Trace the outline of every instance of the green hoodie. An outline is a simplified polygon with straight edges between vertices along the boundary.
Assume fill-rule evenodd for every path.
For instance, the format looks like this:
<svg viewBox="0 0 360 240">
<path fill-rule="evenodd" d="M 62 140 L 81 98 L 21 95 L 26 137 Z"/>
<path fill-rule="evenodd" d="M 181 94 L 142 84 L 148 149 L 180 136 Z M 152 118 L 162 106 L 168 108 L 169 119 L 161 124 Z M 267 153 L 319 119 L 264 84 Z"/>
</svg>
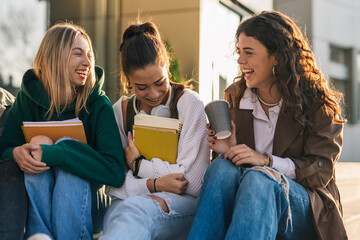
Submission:
<svg viewBox="0 0 360 240">
<path fill-rule="evenodd" d="M 125 175 L 124 162 L 124 155 L 120 136 L 112 106 L 109 100 L 101 89 L 104 81 L 104 72 L 102 68 L 96 67 L 95 69 L 98 79 L 86 103 L 87 111 L 82 109 L 79 115 L 79 119 L 83 122 L 88 144 L 81 143 L 75 140 L 65 140 L 53 145 L 41 145 L 42 149 L 42 162 L 44 162 L 49 166 L 57 166 L 70 173 L 95 182 L 115 187 L 120 187 L 123 183 Z M 21 88 L 12 107 L 9 112 L 4 131 L 0 144 L 0 151 L 1 161 L 8 160 L 14 160 L 12 152 L 15 147 L 20 146 L 26 143 L 21 127 L 23 121 L 48 121 L 46 113 L 50 106 L 49 97 L 41 82 L 36 76 L 32 70 L 28 70 L 24 75 Z M 55 112 L 50 120 L 53 121 L 60 121 L 75 118 L 75 103 L 67 107 L 58 117 Z"/>
</svg>

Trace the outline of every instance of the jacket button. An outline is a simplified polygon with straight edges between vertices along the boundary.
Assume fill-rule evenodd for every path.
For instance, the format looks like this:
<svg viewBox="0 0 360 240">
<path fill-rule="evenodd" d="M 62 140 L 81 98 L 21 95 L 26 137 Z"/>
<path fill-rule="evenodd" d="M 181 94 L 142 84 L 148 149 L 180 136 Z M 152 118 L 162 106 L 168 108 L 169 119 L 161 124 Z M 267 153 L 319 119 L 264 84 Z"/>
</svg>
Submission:
<svg viewBox="0 0 360 240">
<path fill-rule="evenodd" d="M 335 205 L 331 202 L 328 202 L 327 207 L 330 209 L 332 209 L 334 206 Z"/>
<path fill-rule="evenodd" d="M 318 163 L 318 167 L 321 168 L 325 167 L 323 166 L 325 165 L 323 160 L 320 160 Z"/>
</svg>

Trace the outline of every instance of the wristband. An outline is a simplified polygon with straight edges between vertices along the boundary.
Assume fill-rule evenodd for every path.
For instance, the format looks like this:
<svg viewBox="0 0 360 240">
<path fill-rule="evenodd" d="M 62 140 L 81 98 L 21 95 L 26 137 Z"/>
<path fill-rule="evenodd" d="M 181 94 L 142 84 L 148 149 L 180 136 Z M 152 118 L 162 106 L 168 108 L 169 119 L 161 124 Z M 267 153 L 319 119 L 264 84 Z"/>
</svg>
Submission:
<svg viewBox="0 0 360 240">
<path fill-rule="evenodd" d="M 156 183 L 157 178 L 155 178 L 154 181 L 153 186 L 154 188 L 154 192 L 157 192 L 155 183 Z"/>
<path fill-rule="evenodd" d="M 272 155 L 271 155 L 266 152 L 263 153 L 263 154 L 268 160 L 268 164 L 267 162 L 266 166 L 271 167 L 272 167 L 273 163 L 273 160 Z"/>
<path fill-rule="evenodd" d="M 139 167 L 139 161 L 143 159 L 144 159 L 146 158 L 142 155 L 141 155 L 135 159 L 135 169 L 133 173 L 133 176 L 137 177 L 136 176 L 138 175 Z"/>
</svg>

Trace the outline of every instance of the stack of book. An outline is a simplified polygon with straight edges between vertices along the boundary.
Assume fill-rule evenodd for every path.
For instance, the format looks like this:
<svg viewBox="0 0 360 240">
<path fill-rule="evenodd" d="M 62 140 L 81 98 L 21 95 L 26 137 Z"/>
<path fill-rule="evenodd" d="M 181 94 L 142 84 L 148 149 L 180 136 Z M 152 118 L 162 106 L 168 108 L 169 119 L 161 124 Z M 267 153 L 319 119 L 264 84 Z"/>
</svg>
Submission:
<svg viewBox="0 0 360 240">
<path fill-rule="evenodd" d="M 34 136 L 43 135 L 47 136 L 54 142 L 64 137 L 68 137 L 76 140 L 80 142 L 87 143 L 86 137 L 82 121 L 77 118 L 61 121 L 51 121 L 35 122 L 31 122 L 27 121 L 23 122 L 22 128 L 26 142 L 28 143 Z"/>
<path fill-rule="evenodd" d="M 133 132 L 134 142 L 140 153 L 142 155 L 147 159 L 150 160 L 153 158 L 158 158 L 164 161 L 168 161 L 171 165 L 172 164 L 176 163 L 178 147 L 178 142 L 182 126 L 182 121 L 177 119 L 160 117 L 144 114 L 137 114 L 134 119 Z"/>
</svg>

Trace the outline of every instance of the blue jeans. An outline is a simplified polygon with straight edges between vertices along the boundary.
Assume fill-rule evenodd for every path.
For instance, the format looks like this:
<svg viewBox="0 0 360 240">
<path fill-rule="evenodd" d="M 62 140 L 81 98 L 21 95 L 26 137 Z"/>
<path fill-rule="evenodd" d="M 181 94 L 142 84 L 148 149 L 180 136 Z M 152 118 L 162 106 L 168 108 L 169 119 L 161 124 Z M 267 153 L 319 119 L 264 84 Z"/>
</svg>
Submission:
<svg viewBox="0 0 360 240">
<path fill-rule="evenodd" d="M 146 239 L 186 239 L 190 230 L 196 212 L 197 202 L 197 198 L 187 195 L 180 195 L 166 192 L 152 193 L 165 200 L 169 209 L 169 213 L 165 213 L 157 202 L 145 194 L 131 197 L 124 200 L 118 199 L 112 202 L 112 203 L 105 215 L 104 222 L 104 235 L 98 240 L 120 239 L 125 240 L 129 239 L 130 240 L 135 239 L 139 240 Z"/>
<path fill-rule="evenodd" d="M 81 178 L 64 171 L 56 167 L 54 167 L 40 174 L 24 174 L 25 184 L 29 199 L 29 209 L 26 235 L 29 237 L 37 233 L 43 233 L 48 235 L 54 239 L 92 239 L 91 195 L 91 188 L 89 182 Z"/>
<path fill-rule="evenodd" d="M 199 200 L 199 204 L 197 213 L 188 239 L 252 239 L 256 240 L 261 239 L 317 239 L 313 221 L 313 217 L 309 197 L 305 189 L 299 184 L 288 178 L 290 190 L 289 195 L 292 217 L 292 227 L 288 220 L 288 211 L 289 203 L 283 190 L 280 184 L 263 172 L 258 170 L 252 169 L 239 168 L 233 165 L 229 160 L 218 158 L 211 164 L 206 173 Z"/>
</svg>

